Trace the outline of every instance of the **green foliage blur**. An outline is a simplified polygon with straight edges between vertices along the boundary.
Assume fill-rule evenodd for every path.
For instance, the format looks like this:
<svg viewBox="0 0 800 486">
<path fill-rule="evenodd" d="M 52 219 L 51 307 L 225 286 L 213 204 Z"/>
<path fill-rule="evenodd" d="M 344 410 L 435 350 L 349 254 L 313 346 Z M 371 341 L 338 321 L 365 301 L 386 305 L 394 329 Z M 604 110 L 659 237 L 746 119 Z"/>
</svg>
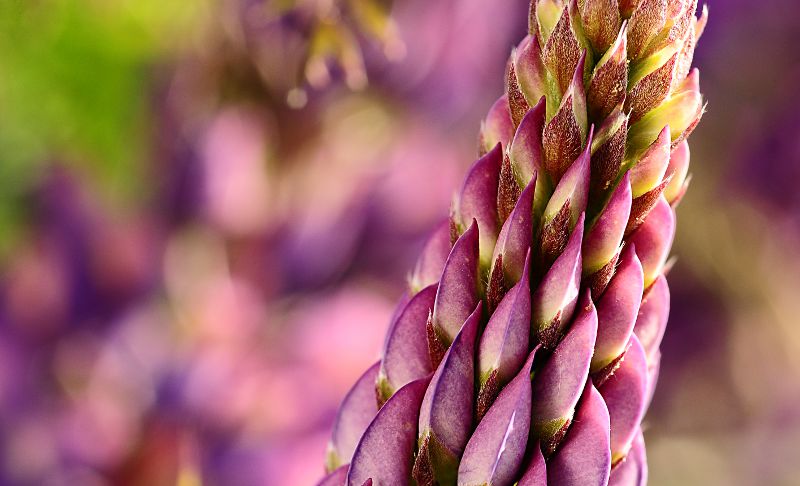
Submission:
<svg viewBox="0 0 800 486">
<path fill-rule="evenodd" d="M 105 197 L 123 202 L 143 190 L 142 167 L 149 150 L 148 125 L 151 116 L 150 81 L 154 69 L 189 46 L 208 12 L 207 0 L 4 0 L 0 5 L 0 152 L 0 236 L 0 255 L 5 254 L 24 229 L 25 196 L 43 170 L 51 163 L 65 164 L 92 180 Z"/>
</svg>

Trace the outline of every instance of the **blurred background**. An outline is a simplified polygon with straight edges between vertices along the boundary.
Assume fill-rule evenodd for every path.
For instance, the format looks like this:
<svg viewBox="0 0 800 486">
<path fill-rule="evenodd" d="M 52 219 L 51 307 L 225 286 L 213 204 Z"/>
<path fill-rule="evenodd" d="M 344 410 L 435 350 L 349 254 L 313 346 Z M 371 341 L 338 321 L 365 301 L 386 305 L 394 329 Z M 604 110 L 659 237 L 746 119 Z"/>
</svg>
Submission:
<svg viewBox="0 0 800 486">
<path fill-rule="evenodd" d="M 392 309 L 425 236 L 446 217 L 452 193 L 476 155 L 479 121 L 503 89 L 502 74 L 510 47 L 525 34 L 527 1 L 453 0 L 269 0 L 7 0 L 0 3 L 0 485 L 312 485 L 321 475 L 330 425 L 342 395 L 377 355 Z M 800 27 L 796 0 L 706 0 L 712 15 L 695 57 L 710 109 L 692 138 L 692 185 L 678 212 L 677 261 L 671 273 L 672 313 L 664 343 L 661 378 L 646 430 L 652 485 L 800 485 L 800 176 Z"/>
</svg>

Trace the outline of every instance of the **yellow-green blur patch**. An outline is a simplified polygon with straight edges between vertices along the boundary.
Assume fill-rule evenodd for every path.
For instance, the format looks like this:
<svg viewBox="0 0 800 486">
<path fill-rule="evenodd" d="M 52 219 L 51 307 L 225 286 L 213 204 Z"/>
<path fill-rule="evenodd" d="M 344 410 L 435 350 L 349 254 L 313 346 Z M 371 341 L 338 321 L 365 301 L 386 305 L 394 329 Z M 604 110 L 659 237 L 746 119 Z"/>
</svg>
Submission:
<svg viewBox="0 0 800 486">
<path fill-rule="evenodd" d="M 58 158 L 59 163 L 80 165 L 79 173 L 97 181 L 108 195 L 115 197 L 137 194 L 144 187 L 141 171 L 149 149 L 147 138 L 150 118 L 148 97 L 152 95 L 152 69 L 166 57 L 180 49 L 204 17 L 206 1 L 160 0 L 122 0 L 113 2 L 85 0 L 51 0 L 37 1 L 11 0 L 0 3 L 0 177 L 5 182 L 0 188 L 0 253 L 5 251 L 16 234 L 22 218 L 20 200 L 35 182 L 46 164 Z"/>
</svg>

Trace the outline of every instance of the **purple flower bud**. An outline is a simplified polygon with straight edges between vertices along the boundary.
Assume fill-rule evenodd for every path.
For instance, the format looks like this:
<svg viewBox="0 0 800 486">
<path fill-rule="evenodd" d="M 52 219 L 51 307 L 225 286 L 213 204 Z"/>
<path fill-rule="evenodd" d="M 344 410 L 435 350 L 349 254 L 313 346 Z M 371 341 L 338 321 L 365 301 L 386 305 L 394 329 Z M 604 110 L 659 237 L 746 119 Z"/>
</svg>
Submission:
<svg viewBox="0 0 800 486">
<path fill-rule="evenodd" d="M 478 301 L 477 285 L 478 273 L 478 228 L 477 223 L 473 222 L 469 229 L 456 241 L 445 265 L 437 291 L 433 311 L 427 325 L 427 333 L 429 349 L 434 366 L 438 366 L 439 362 L 452 341 L 464 322 L 474 309 Z"/>
<path fill-rule="evenodd" d="M 667 100 L 646 114 L 638 121 L 630 126 L 628 143 L 631 153 L 641 153 L 654 142 L 665 125 L 669 125 L 671 129 L 671 136 L 674 143 L 684 139 L 687 135 L 696 125 L 702 115 L 704 108 L 702 97 L 697 86 L 699 82 L 697 70 L 694 70 L 675 90 Z"/>
<path fill-rule="evenodd" d="M 412 382 L 399 389 L 384 405 L 366 429 L 356 448 L 348 471 L 346 485 L 351 486 L 362 485 L 369 480 L 381 485 L 407 485 L 411 475 L 412 462 L 417 436 L 417 425 L 420 408 L 430 377 L 426 377 Z"/>
<path fill-rule="evenodd" d="M 565 337 L 558 345 L 550 358 L 536 375 L 533 381 L 532 403 L 533 433 L 542 441 L 546 452 L 551 454 L 562 438 L 571 421 L 576 406 L 585 386 L 597 335 L 598 321 L 597 314 L 588 292 L 584 292 L 575 319 Z"/>
<path fill-rule="evenodd" d="M 591 170 L 592 176 L 590 186 L 590 201 L 597 204 L 602 202 L 618 178 L 626 149 L 626 140 L 628 133 L 628 116 L 622 109 L 622 105 L 617 105 L 602 124 L 591 142 Z"/>
<path fill-rule="evenodd" d="M 631 59 L 639 59 L 643 54 L 650 41 L 660 32 L 666 21 L 666 1 L 662 0 L 641 0 L 638 4 L 631 17 L 629 25 L 629 38 L 628 57 Z"/>
<path fill-rule="evenodd" d="M 610 440 L 610 423 L 608 411 L 600 393 L 596 390 L 591 381 L 587 381 L 573 422 L 562 445 L 547 465 L 548 481 L 546 486 L 605 486 L 608 481 L 611 467 Z"/>
<path fill-rule="evenodd" d="M 591 136 L 590 132 L 590 138 L 584 151 L 571 164 L 566 172 L 560 180 L 548 202 L 543 214 L 543 224 L 546 229 L 556 218 L 558 214 L 568 201 L 569 204 L 569 230 L 577 223 L 578 218 L 586 209 L 589 195 L 590 171 L 590 154 Z"/>
<path fill-rule="evenodd" d="M 647 486 L 648 471 L 644 439 L 641 430 L 638 430 L 634 439 L 632 447 L 626 458 L 621 461 L 612 471 L 610 477 L 609 486 Z"/>
<path fill-rule="evenodd" d="M 332 436 L 328 446 L 326 461 L 326 470 L 330 472 L 349 462 L 363 433 L 378 411 L 375 395 L 375 385 L 378 374 L 380 363 L 374 363 L 358 380 L 345 397 L 338 412 L 332 431 Z"/>
<path fill-rule="evenodd" d="M 570 85 L 581 55 L 581 50 L 571 24 L 571 14 L 569 5 L 565 5 L 557 22 L 543 48 L 543 57 L 544 63 L 549 71 L 554 77 L 561 93 L 565 93 Z M 583 73 L 583 68 L 581 64 L 579 72 Z M 581 79 L 581 90 L 583 84 Z"/>
<path fill-rule="evenodd" d="M 629 175 L 626 173 L 619 185 L 612 195 L 608 203 L 584 239 L 583 246 L 583 274 L 588 277 L 599 271 L 612 260 L 618 252 L 629 217 L 632 201 Z"/>
<path fill-rule="evenodd" d="M 595 373 L 612 364 L 621 356 L 629 342 L 638 313 L 643 291 L 643 274 L 642 267 L 633 245 L 629 245 L 622 253 L 618 268 L 605 293 L 597 305 L 598 323 L 598 334 L 593 358 L 591 364 L 591 371 Z"/>
<path fill-rule="evenodd" d="M 530 106 L 534 106 L 538 104 L 541 98 L 547 94 L 547 71 L 543 64 L 541 48 L 537 39 L 532 36 L 527 36 L 519 45 L 516 51 L 514 62 L 515 69 L 521 91 Z"/>
<path fill-rule="evenodd" d="M 610 444 L 612 455 L 612 464 L 616 464 L 626 456 L 637 431 L 645 410 L 648 387 L 648 374 L 647 363 L 644 351 L 636 336 L 632 335 L 630 345 L 624 356 L 618 369 L 600 386 L 599 390 L 604 399 L 610 415 Z"/>
<path fill-rule="evenodd" d="M 489 320 L 481 339 L 478 353 L 479 369 L 479 390 L 477 416 L 479 421 L 496 397 L 499 391 L 517 372 L 528 354 L 530 333 L 531 299 L 529 280 L 529 263 L 530 255 L 529 252 L 523 264 L 524 272 L 521 279 L 505 296 Z"/>
<path fill-rule="evenodd" d="M 438 282 L 451 249 L 451 238 L 449 224 L 443 223 L 436 229 L 431 237 L 427 241 L 422 253 L 417 261 L 409 281 L 409 286 L 414 294 L 415 293 L 432 284 Z"/>
<path fill-rule="evenodd" d="M 419 437 L 420 451 L 414 465 L 413 475 L 418 482 L 422 484 L 432 479 L 443 484 L 449 483 L 455 480 L 459 460 L 472 430 L 473 412 L 476 338 L 482 312 L 482 305 L 480 302 L 474 311 L 466 321 L 443 358 L 433 377 L 422 402 L 419 420 Z"/>
<path fill-rule="evenodd" d="M 427 321 L 433 307 L 438 285 L 434 284 L 425 288 L 410 300 L 390 326 L 385 340 L 376 388 L 379 402 L 384 403 L 398 389 L 408 383 L 428 375 L 433 371 L 429 354 L 426 332 Z"/>
<path fill-rule="evenodd" d="M 504 223 L 497 241 L 492 258 L 492 262 L 496 262 L 498 257 L 502 255 L 502 268 L 498 269 L 504 275 L 506 284 L 510 286 L 515 284 L 521 277 L 525 268 L 525 259 L 532 242 L 532 208 L 536 181 L 532 179 L 520 196 L 512 212 Z"/>
<path fill-rule="evenodd" d="M 571 318 L 578 298 L 582 265 L 581 260 L 581 249 L 584 225 L 584 217 L 582 214 L 565 249 L 544 277 L 532 297 L 532 321 L 533 329 L 542 345 L 549 349 L 553 349 L 565 327 Z"/>
<path fill-rule="evenodd" d="M 668 256 L 675 232 L 675 219 L 674 212 L 664 198 L 660 198 L 642 225 L 631 235 L 630 243 L 636 246 L 636 250 L 642 265 L 644 273 L 644 282 L 645 288 L 649 287 L 662 272 L 665 263 Z"/>
<path fill-rule="evenodd" d="M 666 199 L 671 205 L 675 205 L 686 191 L 688 184 L 687 176 L 688 172 L 690 156 L 689 147 L 688 143 L 684 140 L 673 149 L 670 155 L 669 164 L 667 168 L 666 173 L 673 176 L 670 182 L 665 189 L 663 194 Z"/>
<path fill-rule="evenodd" d="M 507 146 L 514 135 L 514 130 L 509 109 L 508 97 L 504 94 L 494 103 L 481 127 L 481 139 L 480 146 L 482 154 L 489 153 L 498 143 Z"/>
<path fill-rule="evenodd" d="M 518 127 L 522 119 L 530 108 L 520 88 L 516 73 L 514 60 L 516 57 L 516 52 L 512 52 L 508 65 L 506 91 L 509 102 L 509 111 L 511 116 L 514 129 Z"/>
<path fill-rule="evenodd" d="M 581 2 L 581 6 L 580 11 L 585 33 L 591 42 L 596 52 L 606 52 L 617 36 L 617 33 L 622 31 L 622 19 L 620 14 L 617 0 L 599 0 L 595 1 Z"/>
<path fill-rule="evenodd" d="M 455 202 L 454 216 L 460 233 L 471 224 L 473 220 L 477 221 L 480 234 L 480 249 L 481 261 L 485 267 L 489 266 L 491 256 L 498 234 L 499 223 L 498 219 L 497 202 L 499 178 L 503 156 L 501 146 L 498 144 L 488 153 L 476 162 L 468 172 L 458 197 Z"/>
<path fill-rule="evenodd" d="M 543 168 L 542 137 L 546 107 L 544 98 L 542 98 L 527 114 L 522 120 L 517 130 L 510 148 L 510 160 L 518 179 L 523 185 L 527 185 L 537 175 L 537 187 L 535 192 L 538 198 L 550 193 L 552 189 L 546 179 Z"/>
<path fill-rule="evenodd" d="M 631 115 L 631 123 L 635 123 L 645 114 L 662 103 L 670 92 L 674 79 L 676 63 L 679 53 L 670 50 L 660 55 L 654 55 L 638 64 L 637 68 L 633 70 L 629 83 L 633 86 L 625 100 L 625 108 Z"/>
<path fill-rule="evenodd" d="M 639 339 L 649 360 L 658 350 L 665 331 L 669 315 L 670 305 L 670 294 L 666 278 L 661 274 L 650 287 L 645 291 L 634 328 L 634 332 Z"/>
<path fill-rule="evenodd" d="M 512 485 L 523 461 L 528 439 L 531 414 L 531 367 L 538 347 L 530 353 L 527 360 L 515 378 L 505 387 L 476 428 L 467 445 L 458 470 L 458 485 L 486 484 Z"/>
<path fill-rule="evenodd" d="M 637 198 L 658 186 L 662 181 L 666 173 L 670 158 L 670 150 L 671 140 L 669 127 L 665 126 L 658 137 L 648 149 L 642 157 L 630 171 L 631 186 L 633 198 Z"/>
<path fill-rule="evenodd" d="M 530 454 L 531 456 L 523 474 L 517 485 L 518 486 L 547 486 L 547 473 L 545 460 L 538 443 L 533 443 L 530 448 L 531 449 Z"/>
</svg>

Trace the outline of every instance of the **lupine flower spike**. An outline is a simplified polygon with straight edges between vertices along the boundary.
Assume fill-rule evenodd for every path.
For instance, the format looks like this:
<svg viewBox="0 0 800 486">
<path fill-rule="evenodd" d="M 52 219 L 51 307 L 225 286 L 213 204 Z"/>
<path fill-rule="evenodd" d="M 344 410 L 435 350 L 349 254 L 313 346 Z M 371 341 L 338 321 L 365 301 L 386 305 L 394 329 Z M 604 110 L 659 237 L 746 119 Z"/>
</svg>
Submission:
<svg viewBox="0 0 800 486">
<path fill-rule="evenodd" d="M 328 452 L 326 485 L 512 485 L 637 486 L 646 484 L 647 464 L 641 422 L 652 397 L 660 359 L 659 347 L 670 310 L 665 267 L 675 230 L 675 206 L 687 189 L 689 154 L 687 139 L 705 110 L 697 71 L 690 68 L 693 52 L 708 17 L 706 8 L 696 17 L 697 0 L 535 0 L 529 11 L 529 35 L 513 50 L 508 65 L 506 91 L 492 107 L 480 130 L 480 155 L 455 198 L 449 222 L 435 232 L 411 275 L 409 289 L 393 318 L 381 357 L 358 381 L 340 408 Z"/>
</svg>

